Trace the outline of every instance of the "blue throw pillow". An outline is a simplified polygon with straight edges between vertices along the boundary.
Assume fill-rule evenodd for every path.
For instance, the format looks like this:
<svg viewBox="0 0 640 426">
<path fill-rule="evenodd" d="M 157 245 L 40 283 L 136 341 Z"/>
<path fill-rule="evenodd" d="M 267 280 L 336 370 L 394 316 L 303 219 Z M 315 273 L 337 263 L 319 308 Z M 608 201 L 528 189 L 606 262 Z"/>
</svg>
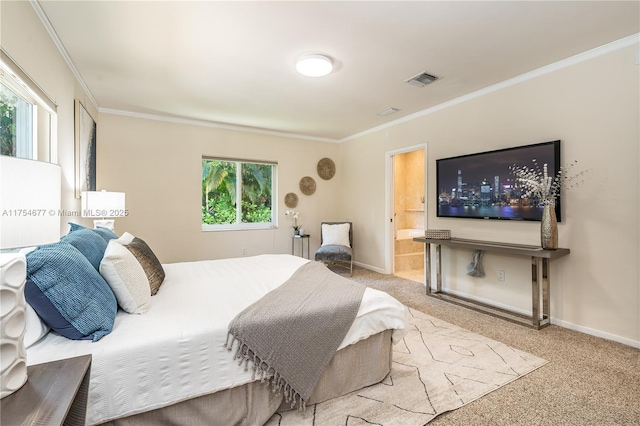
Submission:
<svg viewBox="0 0 640 426">
<path fill-rule="evenodd" d="M 97 341 L 112 331 L 117 309 L 117 303 L 114 295 L 107 283 L 82 253 L 70 244 L 62 241 L 54 244 L 45 245 L 26 255 L 27 261 L 27 276 L 38 290 L 30 286 L 30 290 L 25 292 L 26 299 L 42 319 L 53 329 L 62 335 L 71 339 L 90 339 Z"/>
<path fill-rule="evenodd" d="M 83 254 L 95 269 L 99 272 L 99 267 L 107 246 L 107 243 L 104 238 L 92 230 L 85 228 L 73 231 L 61 238 L 60 241 L 65 242 L 70 244 Z"/>
<path fill-rule="evenodd" d="M 92 336 L 85 336 L 76 329 L 64 318 L 47 297 L 31 279 L 27 279 L 24 290 L 26 300 L 36 312 L 41 319 L 52 329 L 64 336 L 74 340 L 90 340 Z"/>
<path fill-rule="evenodd" d="M 93 230 L 95 232 L 105 239 L 107 243 L 112 239 L 117 239 L 118 237 L 115 233 L 107 228 L 102 227 L 98 227 Z"/>
<path fill-rule="evenodd" d="M 107 243 L 112 239 L 117 239 L 118 237 L 114 232 L 106 228 L 102 227 L 98 227 L 91 230 L 99 234 L 103 238 L 104 238 Z M 86 229 L 91 229 L 85 227 L 81 225 L 70 222 L 68 222 L 70 229 L 69 233 L 79 230 Z"/>
</svg>

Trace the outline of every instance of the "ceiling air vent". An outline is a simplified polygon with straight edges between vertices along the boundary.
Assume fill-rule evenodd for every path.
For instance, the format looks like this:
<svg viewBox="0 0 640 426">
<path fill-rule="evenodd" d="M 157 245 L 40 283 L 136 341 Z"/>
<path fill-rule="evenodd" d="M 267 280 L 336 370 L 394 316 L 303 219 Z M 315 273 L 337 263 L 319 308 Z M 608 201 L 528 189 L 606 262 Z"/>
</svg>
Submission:
<svg viewBox="0 0 640 426">
<path fill-rule="evenodd" d="M 377 115 L 382 116 L 387 116 L 399 111 L 399 109 L 392 107 L 391 107 L 377 113 Z"/>
<path fill-rule="evenodd" d="M 438 77 L 432 75 L 425 72 L 423 72 L 405 81 L 406 83 L 419 87 L 423 87 L 428 84 L 432 83 L 438 79 Z"/>
</svg>

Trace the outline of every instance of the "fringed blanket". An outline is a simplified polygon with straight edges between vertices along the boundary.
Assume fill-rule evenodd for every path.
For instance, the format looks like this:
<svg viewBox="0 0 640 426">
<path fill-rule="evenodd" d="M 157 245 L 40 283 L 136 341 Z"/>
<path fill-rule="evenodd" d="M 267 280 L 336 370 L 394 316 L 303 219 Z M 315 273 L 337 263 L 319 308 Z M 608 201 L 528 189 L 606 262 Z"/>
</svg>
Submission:
<svg viewBox="0 0 640 426">
<path fill-rule="evenodd" d="M 245 371 L 251 362 L 255 373 L 263 381 L 268 380 L 274 391 L 283 391 L 286 401 L 303 409 L 319 380 L 321 375 L 349 330 L 358 312 L 365 286 L 337 275 L 319 262 L 310 262 L 299 268 L 290 279 L 241 312 L 230 323 L 226 347 L 231 350 L 236 340 L 238 344 L 234 359 L 240 358 L 239 364 L 245 363 Z"/>
</svg>

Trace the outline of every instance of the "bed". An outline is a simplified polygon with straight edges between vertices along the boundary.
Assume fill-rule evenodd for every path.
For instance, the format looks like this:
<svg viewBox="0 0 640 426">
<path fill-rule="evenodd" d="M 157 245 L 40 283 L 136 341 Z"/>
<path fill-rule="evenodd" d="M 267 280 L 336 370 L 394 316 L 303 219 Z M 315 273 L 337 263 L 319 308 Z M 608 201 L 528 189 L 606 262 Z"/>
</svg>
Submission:
<svg viewBox="0 0 640 426">
<path fill-rule="evenodd" d="M 118 310 L 111 332 L 97 341 L 70 340 L 52 331 L 27 349 L 27 361 L 30 365 L 92 353 L 92 365 L 86 424 L 195 424 L 220 425 L 241 424 L 253 425 L 263 424 L 283 404 L 282 395 L 274 393 L 253 376 L 251 369 L 244 371 L 225 347 L 229 322 L 242 310 L 284 283 L 309 260 L 289 255 L 261 255 L 252 257 L 168 264 L 163 265 L 165 277 L 147 312 L 137 315 Z M 354 321 L 307 403 L 320 402 L 380 381 L 386 376 L 390 368 L 392 342 L 400 341 L 407 331 L 407 309 L 386 293 L 367 288 Z"/>
</svg>

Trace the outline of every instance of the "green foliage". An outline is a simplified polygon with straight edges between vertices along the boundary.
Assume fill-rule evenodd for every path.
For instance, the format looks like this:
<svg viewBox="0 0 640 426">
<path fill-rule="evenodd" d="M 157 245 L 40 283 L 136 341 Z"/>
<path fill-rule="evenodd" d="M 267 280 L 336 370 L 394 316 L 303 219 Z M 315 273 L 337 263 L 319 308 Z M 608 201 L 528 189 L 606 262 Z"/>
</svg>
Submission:
<svg viewBox="0 0 640 426">
<path fill-rule="evenodd" d="M 228 194 L 223 193 L 214 198 L 210 198 L 207 210 L 202 206 L 202 219 L 204 224 L 231 224 L 236 222 L 236 209 Z"/>
<path fill-rule="evenodd" d="M 241 163 L 213 160 L 203 160 L 202 167 L 202 186 L 203 224 L 230 224 L 236 222 L 236 183 L 237 176 L 236 167 L 241 167 L 241 199 L 242 223 L 258 223 L 271 222 L 272 218 L 271 206 L 272 172 L 272 166 L 267 164 Z"/>
<path fill-rule="evenodd" d="M 0 155 L 15 156 L 16 154 L 16 140 L 15 129 L 16 109 L 15 105 L 17 100 L 16 96 L 8 96 L 3 89 L 0 93 Z"/>
<path fill-rule="evenodd" d="M 271 210 L 270 205 L 258 204 L 254 204 L 246 201 L 242 201 L 242 223 L 260 223 L 271 222 L 272 218 L 272 214 Z"/>
</svg>

